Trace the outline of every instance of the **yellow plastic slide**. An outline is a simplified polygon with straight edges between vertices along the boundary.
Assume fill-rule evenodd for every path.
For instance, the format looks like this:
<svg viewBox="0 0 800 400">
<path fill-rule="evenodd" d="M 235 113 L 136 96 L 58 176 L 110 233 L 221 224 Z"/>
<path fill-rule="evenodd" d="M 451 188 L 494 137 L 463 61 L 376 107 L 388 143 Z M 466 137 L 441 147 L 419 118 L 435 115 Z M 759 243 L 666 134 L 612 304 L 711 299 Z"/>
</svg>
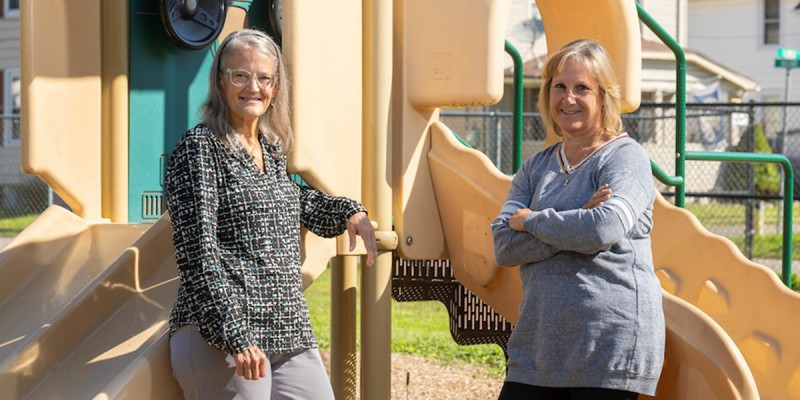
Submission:
<svg viewBox="0 0 800 400">
<path fill-rule="evenodd" d="M 3 399 L 96 399 L 119 398 L 142 399 L 178 399 L 181 394 L 171 375 L 166 335 L 168 316 L 175 298 L 178 283 L 168 218 L 163 218 L 153 225 L 90 223 L 59 207 L 51 206 L 0 253 L 0 386 Z"/>
<path fill-rule="evenodd" d="M 800 331 L 800 322 L 793 312 L 800 309 L 800 296 L 784 287 L 773 272 L 744 258 L 730 241 L 707 232 L 689 212 L 672 206 L 659 196 L 655 208 L 655 228 L 652 234 L 655 267 L 664 288 L 664 308 L 667 321 L 667 349 L 666 360 L 657 399 L 800 399 L 800 347 L 793 343 L 792 336 Z M 431 143 L 428 157 L 434 189 L 454 273 L 459 281 L 512 322 L 516 321 L 521 292 L 517 269 L 500 267 L 494 264 L 490 225 L 505 198 L 511 179 L 500 173 L 482 153 L 462 146 L 443 123 L 436 122 L 431 125 Z"/>
</svg>

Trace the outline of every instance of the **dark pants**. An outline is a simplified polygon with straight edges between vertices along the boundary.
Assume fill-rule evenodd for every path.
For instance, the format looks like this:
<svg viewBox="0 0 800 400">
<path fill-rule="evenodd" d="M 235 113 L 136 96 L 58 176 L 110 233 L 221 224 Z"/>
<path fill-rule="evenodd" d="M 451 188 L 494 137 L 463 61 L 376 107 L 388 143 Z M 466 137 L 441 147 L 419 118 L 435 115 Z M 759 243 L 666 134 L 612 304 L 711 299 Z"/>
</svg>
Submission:
<svg viewBox="0 0 800 400">
<path fill-rule="evenodd" d="M 505 382 L 500 393 L 498 400 L 635 400 L 639 397 L 637 393 L 612 389 L 596 388 L 554 388 L 535 386 L 513 382 Z"/>
</svg>

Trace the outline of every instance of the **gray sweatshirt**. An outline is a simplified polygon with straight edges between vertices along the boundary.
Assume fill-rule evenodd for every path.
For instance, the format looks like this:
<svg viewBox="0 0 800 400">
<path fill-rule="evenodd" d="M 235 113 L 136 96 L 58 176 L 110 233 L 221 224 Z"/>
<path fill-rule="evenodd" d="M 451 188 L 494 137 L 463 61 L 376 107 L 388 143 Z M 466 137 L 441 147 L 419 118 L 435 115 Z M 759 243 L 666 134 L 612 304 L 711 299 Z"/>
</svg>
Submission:
<svg viewBox="0 0 800 400">
<path fill-rule="evenodd" d="M 664 356 L 665 326 L 661 301 L 661 286 L 654 273 L 649 234 L 652 227 L 652 208 L 655 196 L 649 160 L 645 152 L 633 139 L 621 137 L 601 149 L 576 171 L 566 168 L 559 153 L 561 143 L 554 145 L 528 159 L 514 177 L 508 197 L 500 214 L 492 224 L 495 257 L 498 264 L 510 266 L 519 265 L 523 291 L 519 318 L 508 344 L 507 381 L 547 387 L 593 387 L 623 390 L 653 395 L 660 375 Z M 581 208 L 601 185 L 608 183 L 614 194 L 602 206 L 586 210 Z M 514 231 L 508 225 L 509 219 L 517 209 L 526 207 L 534 211 L 524 221 L 525 232 Z"/>
</svg>

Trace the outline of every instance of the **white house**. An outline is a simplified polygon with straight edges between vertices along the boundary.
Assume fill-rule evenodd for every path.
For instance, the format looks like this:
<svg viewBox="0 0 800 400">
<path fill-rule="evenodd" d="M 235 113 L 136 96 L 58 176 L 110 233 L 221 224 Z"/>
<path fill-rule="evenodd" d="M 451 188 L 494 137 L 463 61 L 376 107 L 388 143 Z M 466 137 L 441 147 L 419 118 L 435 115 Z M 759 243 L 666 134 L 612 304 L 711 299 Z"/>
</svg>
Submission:
<svg viewBox="0 0 800 400">
<path fill-rule="evenodd" d="M 0 0 L 0 206 L 3 212 L 20 207 L 22 203 L 26 202 L 25 196 L 29 191 L 29 185 L 41 185 L 41 181 L 36 177 L 28 176 L 22 172 L 20 164 L 20 128 L 19 124 L 20 104 L 20 45 L 19 0 Z"/>
<path fill-rule="evenodd" d="M 20 50 L 19 0 L 0 0 L 1 4 L 0 9 L 0 89 L 2 93 L 0 97 L 0 107 L 2 111 L 1 116 L 19 115 L 20 93 L 19 78 Z M 19 147 L 19 130 L 14 128 L 11 119 L 3 118 L 2 130 L 3 134 L 0 137 L 0 144 L 4 147 Z"/>
<path fill-rule="evenodd" d="M 750 97 L 759 90 L 759 85 L 743 73 L 705 53 L 686 46 L 689 38 L 687 32 L 687 17 L 688 13 L 687 0 L 638 0 L 642 6 L 685 50 L 687 61 L 687 89 L 689 93 L 703 93 L 715 90 L 720 91 L 715 101 L 736 101 Z M 514 0 L 508 22 L 507 39 L 520 53 L 523 59 L 528 86 L 538 87 L 538 75 L 547 51 L 541 20 L 534 2 L 529 0 Z M 675 59 L 672 53 L 646 26 L 642 25 L 642 102 L 667 102 L 674 101 L 675 89 Z M 512 67 L 510 58 L 506 66 Z"/>
<path fill-rule="evenodd" d="M 761 101 L 783 101 L 786 84 L 786 69 L 774 67 L 774 62 L 779 48 L 787 48 L 800 50 L 800 0 L 688 0 L 688 45 L 693 48 L 739 71 L 755 80 L 761 88 Z M 794 68 L 790 74 L 791 84 L 789 101 L 800 102 L 800 68 Z"/>
</svg>

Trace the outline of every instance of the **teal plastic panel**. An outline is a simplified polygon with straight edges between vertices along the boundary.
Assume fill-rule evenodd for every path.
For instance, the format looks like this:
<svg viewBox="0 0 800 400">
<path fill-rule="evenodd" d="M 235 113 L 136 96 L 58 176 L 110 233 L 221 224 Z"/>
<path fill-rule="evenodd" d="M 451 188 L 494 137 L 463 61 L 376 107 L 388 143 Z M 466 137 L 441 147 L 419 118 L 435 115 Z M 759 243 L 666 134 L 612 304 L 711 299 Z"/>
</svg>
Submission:
<svg viewBox="0 0 800 400">
<path fill-rule="evenodd" d="M 207 78 L 212 56 L 208 49 L 193 51 L 181 49 L 170 40 L 161 24 L 158 1 L 146 0 L 130 0 L 130 11 L 129 142 L 129 164 L 128 221 L 133 222 L 144 222 L 156 220 L 164 210 L 163 191 L 163 174 L 168 157 L 181 135 L 200 121 L 198 110 L 205 98 L 208 89 Z"/>
</svg>

